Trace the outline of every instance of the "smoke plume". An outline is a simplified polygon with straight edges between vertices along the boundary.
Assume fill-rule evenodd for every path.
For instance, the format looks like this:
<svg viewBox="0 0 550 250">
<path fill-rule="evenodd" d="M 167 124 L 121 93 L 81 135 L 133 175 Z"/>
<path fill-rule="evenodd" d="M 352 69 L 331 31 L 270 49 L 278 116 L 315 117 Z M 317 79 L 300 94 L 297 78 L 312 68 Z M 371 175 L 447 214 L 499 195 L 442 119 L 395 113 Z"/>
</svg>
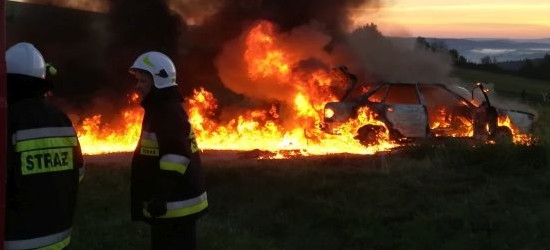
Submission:
<svg viewBox="0 0 550 250">
<path fill-rule="evenodd" d="M 46 5 L 50 5 L 57 6 L 65 8 L 70 8 L 83 10 L 87 11 L 98 12 L 108 12 L 108 2 L 103 0 L 16 0 L 18 1 L 28 3 Z"/>
<path fill-rule="evenodd" d="M 408 50 L 393 45 L 376 30 L 369 27 L 348 33 L 352 23 L 351 16 L 363 8 L 375 9 L 382 4 L 379 0 L 283 0 L 101 0 L 34 0 L 33 3 L 101 12 L 92 13 L 46 6 L 30 6 L 23 4 L 9 3 L 7 7 L 16 10 L 8 24 L 8 40 L 10 44 L 23 40 L 34 43 L 44 52 L 46 59 L 55 63 L 60 73 L 55 80 L 58 87 L 57 94 L 82 112 L 91 109 L 87 104 L 108 102 L 115 106 L 126 105 L 126 95 L 133 86 L 133 80 L 127 70 L 137 56 L 147 51 L 154 50 L 165 53 L 171 57 L 177 65 L 178 82 L 184 95 L 189 95 L 194 87 L 204 86 L 215 94 L 223 107 L 240 99 L 239 94 L 254 98 L 266 98 L 278 100 L 287 100 L 287 92 L 299 87 L 271 79 L 261 79 L 257 81 L 247 79 L 246 66 L 242 61 L 243 41 L 248 31 L 260 20 L 268 21 L 276 27 L 276 34 L 285 48 L 291 49 L 296 57 L 291 61 L 293 69 L 305 74 L 321 70 L 327 71 L 337 65 L 347 65 L 360 81 L 444 81 L 450 68 L 447 58 L 425 52 Z M 51 19 L 52 13 L 63 18 L 58 22 Z"/>
</svg>

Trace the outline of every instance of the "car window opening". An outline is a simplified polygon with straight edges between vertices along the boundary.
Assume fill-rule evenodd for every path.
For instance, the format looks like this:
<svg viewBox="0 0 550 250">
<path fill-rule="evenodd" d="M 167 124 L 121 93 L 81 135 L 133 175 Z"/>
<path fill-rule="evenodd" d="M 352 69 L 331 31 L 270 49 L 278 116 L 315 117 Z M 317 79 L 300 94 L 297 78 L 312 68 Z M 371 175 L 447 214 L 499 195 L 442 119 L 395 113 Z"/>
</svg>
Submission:
<svg viewBox="0 0 550 250">
<path fill-rule="evenodd" d="M 412 85 L 397 85 L 391 86 L 386 96 L 385 101 L 386 104 L 397 104 L 412 105 L 416 105 L 420 103 L 419 100 L 416 89 L 416 86 L 411 84 Z"/>
</svg>

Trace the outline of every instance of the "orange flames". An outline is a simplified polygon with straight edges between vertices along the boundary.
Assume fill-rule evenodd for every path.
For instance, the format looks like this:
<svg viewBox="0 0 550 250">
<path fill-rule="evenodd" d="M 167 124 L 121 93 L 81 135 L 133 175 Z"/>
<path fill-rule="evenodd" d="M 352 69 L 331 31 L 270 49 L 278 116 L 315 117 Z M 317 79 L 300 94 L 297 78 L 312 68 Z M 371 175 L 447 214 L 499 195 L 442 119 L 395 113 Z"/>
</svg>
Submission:
<svg viewBox="0 0 550 250">
<path fill-rule="evenodd" d="M 324 106 L 327 102 L 338 101 L 334 89 L 344 90 L 348 83 L 336 72 L 319 67 L 305 70 L 297 65 L 302 58 L 286 46 L 281 46 L 282 41 L 277 35 L 275 28 L 270 22 L 260 22 L 249 31 L 244 42 L 245 48 L 242 54 L 245 66 L 243 74 L 259 89 L 263 88 L 262 84 L 281 84 L 290 94 L 283 100 L 272 101 L 270 105 L 258 108 L 235 111 L 221 109 L 214 95 L 203 88 L 195 89 L 192 96 L 186 99 L 185 105 L 200 148 L 215 150 L 262 150 L 274 152 L 273 157 L 287 157 L 291 155 L 313 155 L 339 153 L 370 154 L 395 148 L 397 144 L 389 140 L 388 128 L 366 107 L 359 110 L 357 118 L 331 129 L 338 134 L 328 134 L 321 130 L 324 115 Z M 76 129 L 84 154 L 97 154 L 133 151 L 138 141 L 143 113 L 142 109 L 136 105 L 138 95 L 129 95 L 131 106 L 122 111 L 119 121 L 111 123 L 102 123 L 102 115 L 97 115 L 84 119 Z M 354 138 L 359 128 L 367 124 L 380 126 L 386 129 L 376 135 L 378 142 L 367 147 Z M 449 121 L 445 111 L 441 109 L 441 116 L 429 125 L 433 128 L 449 128 L 456 125 Z M 455 130 L 456 136 L 472 136 L 472 125 L 460 119 L 463 124 L 459 126 L 461 130 Z M 501 123 L 510 127 L 509 119 Z"/>
<path fill-rule="evenodd" d="M 449 112 L 445 107 L 440 107 L 434 115 L 430 119 L 430 128 L 437 137 L 441 136 L 452 137 L 469 137 L 473 136 L 474 132 L 474 126 L 469 120 L 464 117 L 458 115 L 454 115 Z"/>
<path fill-rule="evenodd" d="M 140 135 L 142 118 L 143 118 L 143 111 L 136 103 L 139 97 L 136 93 L 129 95 L 130 107 L 121 111 L 119 119 L 112 123 L 102 123 L 102 115 L 94 115 L 91 117 L 83 119 L 80 125 L 76 129 L 83 154 L 91 155 L 121 152 L 130 152 L 134 150 Z"/>
<path fill-rule="evenodd" d="M 375 120 L 368 110 L 360 111 L 359 119 L 346 123 L 339 128 L 341 135 L 329 135 L 320 130 L 321 112 L 304 95 L 298 94 L 295 99 L 294 108 L 296 119 L 303 122 L 304 126 L 297 126 L 289 128 L 285 128 L 274 104 L 270 109 L 260 110 L 249 110 L 224 123 L 217 122 L 212 115 L 216 113 L 217 103 L 212 94 L 204 90 L 194 90 L 194 96 L 187 101 L 191 122 L 196 134 L 199 145 L 203 149 L 234 150 L 252 150 L 257 149 L 275 152 L 280 151 L 299 151 L 301 155 L 340 153 L 353 153 L 362 154 L 373 153 L 383 150 L 388 150 L 397 145 L 387 141 L 387 136 L 379 144 L 368 148 L 360 144 L 353 137 L 360 126 L 370 123 L 384 125 L 380 122 Z"/>
<path fill-rule="evenodd" d="M 244 55 L 245 61 L 248 62 L 248 76 L 252 79 L 264 78 L 274 76 L 283 81 L 289 81 L 290 67 L 287 53 L 276 47 L 276 42 L 272 35 L 274 32 L 274 27 L 269 23 L 261 23 L 251 30 L 246 40 L 247 49 Z"/>
<path fill-rule="evenodd" d="M 338 153 L 348 153 L 367 154 L 390 149 L 396 146 L 388 140 L 388 136 L 382 136 L 379 144 L 366 147 L 353 138 L 359 127 L 367 123 L 382 124 L 373 117 L 368 110 L 361 111 L 359 119 L 347 123 L 338 128 L 340 135 L 331 135 L 321 131 L 324 103 L 337 100 L 330 89 L 345 83 L 338 74 L 325 69 L 301 70 L 296 65 L 298 55 L 281 47 L 273 25 L 268 22 L 261 22 L 250 30 L 245 40 L 246 49 L 242 55 L 246 64 L 246 74 L 250 81 L 269 78 L 275 79 L 275 84 L 282 83 L 293 87 L 291 102 L 276 102 L 265 108 L 251 109 L 238 112 L 221 121 L 218 117 L 220 113 L 225 111 L 219 108 L 218 103 L 213 94 L 202 88 L 195 90 L 193 96 L 187 99 L 185 105 L 189 114 L 189 118 L 201 149 L 228 150 L 252 150 L 256 149 L 274 152 L 291 152 L 302 155 Z M 77 130 L 84 154 L 99 154 L 113 152 L 131 151 L 135 148 L 139 135 L 142 113 L 140 108 L 134 107 L 123 110 L 121 122 L 114 124 L 102 124 L 100 115 L 93 116 L 84 120 Z M 285 109 L 283 118 L 280 109 Z M 280 158 L 282 154 L 275 155 Z"/>
<path fill-rule="evenodd" d="M 526 134 L 520 132 L 519 129 L 512 124 L 509 116 L 499 116 L 498 121 L 498 126 L 502 126 L 507 127 L 511 130 L 513 137 L 513 142 L 516 144 L 526 145 L 530 145 L 534 143 L 533 142 L 534 138 L 530 135 Z"/>
<path fill-rule="evenodd" d="M 281 45 L 281 38 L 277 36 L 274 26 L 268 22 L 261 22 L 250 30 L 245 40 L 246 48 L 243 55 L 246 66 L 246 74 L 251 82 L 260 79 L 274 79 L 269 84 L 284 84 L 293 90 L 291 102 L 280 105 L 273 104 L 270 108 L 244 111 L 239 113 L 227 121 L 217 121 L 214 114 L 219 112 L 217 102 L 212 94 L 202 89 L 194 91 L 194 96 L 188 100 L 187 104 L 191 122 L 196 131 L 197 139 L 202 149 L 216 149 L 249 150 L 257 149 L 271 151 L 299 151 L 301 155 L 339 153 L 374 153 L 381 150 L 387 150 L 396 146 L 388 141 L 381 141 L 379 145 L 366 148 L 353 138 L 358 128 L 374 118 L 365 115 L 358 120 L 342 125 L 341 129 L 342 135 L 331 135 L 324 133 L 321 129 L 324 105 L 328 102 L 338 100 L 330 91 L 331 87 L 346 84 L 333 72 L 321 69 L 311 70 L 302 70 L 295 65 L 299 58 L 297 54 Z M 281 106 L 286 107 L 288 114 L 281 116 L 280 111 Z"/>
<path fill-rule="evenodd" d="M 472 137 L 474 134 L 474 127 L 470 120 L 461 116 L 451 114 L 445 107 L 441 107 L 436 114 L 431 117 L 430 128 L 434 133 L 435 136 L 458 137 Z M 533 140 L 532 136 L 520 132 L 520 130 L 512 124 L 510 117 L 506 115 L 498 116 L 498 127 L 507 127 L 512 132 L 513 142 L 517 144 L 528 145 L 532 144 Z"/>
</svg>

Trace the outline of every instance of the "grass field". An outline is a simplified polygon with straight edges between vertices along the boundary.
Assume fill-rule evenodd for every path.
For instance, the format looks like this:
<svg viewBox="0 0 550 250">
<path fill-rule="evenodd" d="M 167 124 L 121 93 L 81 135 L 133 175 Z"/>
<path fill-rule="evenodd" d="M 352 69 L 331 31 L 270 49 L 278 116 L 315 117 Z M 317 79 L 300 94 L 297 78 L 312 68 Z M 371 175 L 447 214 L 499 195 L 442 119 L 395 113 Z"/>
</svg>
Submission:
<svg viewBox="0 0 550 250">
<path fill-rule="evenodd" d="M 210 161 L 204 163 L 207 175 L 210 212 L 199 222 L 199 236 L 201 249 L 547 249 L 550 243 L 550 170 L 546 162 L 544 148 L 540 147 L 485 146 L 474 148 L 458 143 L 439 148 L 419 147 L 384 157 L 321 157 L 310 159 L 272 160 Z M 88 165 L 88 175 L 81 189 L 75 226 L 74 249 L 148 249 L 148 228 L 142 224 L 129 222 L 129 166 L 103 165 Z"/>
<path fill-rule="evenodd" d="M 479 145 L 475 147 L 451 140 L 443 146 L 421 145 L 417 147 L 400 150 L 386 156 L 329 156 L 282 160 L 206 160 L 204 164 L 210 205 L 209 213 L 199 221 L 199 249 L 237 249 L 241 250 L 282 249 L 439 249 L 550 249 L 550 107 L 539 106 L 540 117 L 535 132 L 541 142 L 535 146 L 493 145 Z M 72 249 L 83 250 L 115 249 L 120 250 L 149 250 L 149 229 L 145 224 L 129 222 L 129 163 L 100 162 L 88 164 L 86 178 L 81 187 L 76 218 Z"/>
<path fill-rule="evenodd" d="M 505 96 L 520 99 L 522 90 L 525 90 L 527 98 L 531 101 L 537 103 L 542 101 L 541 93 L 548 92 L 550 93 L 550 81 L 537 80 L 508 75 L 488 72 L 486 71 L 463 69 L 455 69 L 454 74 L 457 77 L 466 82 L 491 82 L 495 84 L 495 90 L 499 93 Z"/>
</svg>

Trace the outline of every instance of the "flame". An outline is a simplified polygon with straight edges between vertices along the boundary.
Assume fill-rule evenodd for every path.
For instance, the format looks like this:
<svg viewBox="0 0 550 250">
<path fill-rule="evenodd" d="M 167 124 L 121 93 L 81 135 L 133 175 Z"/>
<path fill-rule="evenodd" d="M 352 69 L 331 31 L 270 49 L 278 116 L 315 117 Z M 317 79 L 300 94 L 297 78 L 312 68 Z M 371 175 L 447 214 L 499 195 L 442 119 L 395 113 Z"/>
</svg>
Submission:
<svg viewBox="0 0 550 250">
<path fill-rule="evenodd" d="M 354 137 L 358 128 L 366 124 L 375 124 L 385 126 L 382 122 L 376 120 L 373 114 L 366 108 L 359 111 L 359 117 L 339 126 L 340 135 L 330 135 L 320 129 L 322 109 L 312 103 L 305 94 L 297 93 L 294 104 L 295 117 L 307 125 L 303 127 L 296 127 L 288 129 L 283 126 L 281 119 L 275 106 L 265 110 L 249 110 L 224 123 L 217 122 L 208 114 L 213 114 L 218 106 L 216 101 L 211 93 L 202 88 L 194 91 L 193 97 L 188 99 L 186 104 L 189 108 L 190 120 L 195 131 L 199 145 L 202 149 L 233 150 L 253 150 L 258 149 L 276 153 L 272 156 L 266 158 L 283 158 L 295 155 L 312 155 L 336 153 L 343 153 L 370 154 L 393 148 L 397 145 L 389 141 L 389 136 L 386 132 L 383 138 L 379 144 L 368 147 L 361 145 Z"/>
<path fill-rule="evenodd" d="M 329 128 L 331 133 L 327 133 L 327 126 L 322 122 L 325 117 L 329 118 L 335 116 L 335 110 L 324 110 L 325 103 L 339 101 L 334 89 L 345 89 L 346 79 L 340 71 L 329 70 L 321 67 L 304 69 L 299 66 L 299 61 L 304 60 L 288 46 L 282 46 L 283 40 L 278 36 L 276 28 L 270 23 L 265 21 L 257 24 L 247 33 L 242 56 L 246 66 L 244 72 L 249 81 L 258 84 L 257 88 L 262 88 L 261 84 L 280 84 L 289 90 L 287 98 L 275 101 L 264 100 L 266 106 L 244 109 L 223 109 L 213 94 L 204 88 L 193 89 L 193 95 L 185 99 L 184 105 L 189 115 L 189 121 L 193 128 L 200 148 L 204 150 L 239 150 L 244 151 L 259 150 L 271 153 L 256 158 L 286 158 L 298 155 L 302 156 L 340 153 L 369 154 L 391 150 L 400 145 L 390 139 L 389 130 L 367 106 L 358 109 L 356 118 L 337 124 Z M 118 122 L 103 123 L 101 115 L 94 115 L 83 120 L 77 130 L 84 154 L 97 154 L 133 151 L 139 138 L 143 111 L 136 103 L 140 98 L 136 93 L 129 96 L 130 107 L 121 112 Z M 433 130 L 442 131 L 437 136 L 473 136 L 473 126 L 469 120 L 463 117 L 450 115 L 446 108 L 441 108 L 434 117 L 430 119 L 430 126 Z M 366 143 L 357 139 L 358 132 L 366 125 L 373 128 L 374 133 L 367 134 L 375 141 Z M 501 122 L 514 130 L 514 140 L 520 140 L 518 130 L 510 126 L 509 118 Z M 361 88 L 360 92 L 365 93 L 369 88 Z M 271 81 L 258 81 L 267 79 Z"/>
<path fill-rule="evenodd" d="M 498 127 L 503 126 L 508 128 L 512 131 L 513 137 L 513 141 L 515 144 L 526 145 L 532 145 L 534 142 L 534 138 L 530 135 L 522 133 L 521 132 L 517 127 L 513 125 L 509 116 L 505 115 L 503 116 L 499 116 L 498 119 Z"/>
<path fill-rule="evenodd" d="M 248 61 L 248 74 L 251 79 L 266 78 L 264 77 L 274 76 L 284 81 L 288 81 L 290 70 L 290 65 L 288 56 L 283 50 L 276 48 L 276 41 L 272 35 L 275 31 L 274 26 L 268 22 L 262 22 L 252 29 L 247 37 L 246 42 L 247 49 L 244 55 L 245 61 Z"/>
<path fill-rule="evenodd" d="M 430 128 L 436 137 L 444 136 L 449 137 L 472 137 L 474 134 L 474 127 L 472 122 L 465 117 L 459 115 L 455 115 L 448 111 L 446 107 L 440 107 L 430 116 Z"/>
<path fill-rule="evenodd" d="M 217 120 L 217 114 L 222 113 L 214 96 L 203 88 L 194 90 L 193 96 L 187 99 L 186 105 L 199 145 L 202 149 L 237 150 L 264 150 L 276 153 L 267 158 L 282 158 L 294 155 L 308 155 L 338 153 L 352 153 L 365 154 L 393 148 L 397 145 L 391 142 L 386 130 L 386 135 L 380 138 L 380 143 L 366 147 L 360 144 L 354 137 L 361 126 L 371 123 L 384 126 L 367 110 L 359 112 L 359 118 L 340 125 L 337 129 L 339 135 L 326 134 L 322 129 L 324 115 L 324 107 L 327 102 L 338 100 L 330 89 L 345 84 L 338 73 L 320 68 L 304 70 L 295 65 L 300 61 L 298 54 L 282 45 L 282 40 L 277 34 L 275 26 L 269 22 L 264 21 L 259 23 L 249 31 L 244 41 L 246 48 L 243 53 L 243 58 L 246 64 L 246 74 L 251 82 L 260 79 L 273 79 L 270 84 L 284 84 L 294 91 L 288 102 L 281 105 L 272 104 L 267 108 L 244 110 L 223 121 Z M 281 115 L 281 108 L 285 108 L 285 116 Z"/>
<path fill-rule="evenodd" d="M 445 107 L 441 107 L 436 114 L 431 117 L 430 127 L 436 136 L 465 137 L 472 137 L 474 134 L 474 127 L 471 121 L 464 117 L 450 114 Z M 523 145 L 532 145 L 534 140 L 531 135 L 521 133 L 517 127 L 513 125 L 509 116 L 505 115 L 498 116 L 498 120 L 497 127 L 507 127 L 512 132 L 513 138 L 513 143 Z M 486 130 L 489 131 L 488 124 Z"/>
<path fill-rule="evenodd" d="M 92 155 L 121 152 L 130 152 L 134 150 L 137 144 L 140 135 L 143 116 L 143 110 L 137 104 L 139 97 L 137 93 L 133 93 L 128 96 L 130 106 L 120 112 L 118 119 L 111 123 L 102 123 L 102 115 L 99 114 L 83 119 L 80 124 L 76 128 L 77 133 L 83 154 Z"/>
</svg>

